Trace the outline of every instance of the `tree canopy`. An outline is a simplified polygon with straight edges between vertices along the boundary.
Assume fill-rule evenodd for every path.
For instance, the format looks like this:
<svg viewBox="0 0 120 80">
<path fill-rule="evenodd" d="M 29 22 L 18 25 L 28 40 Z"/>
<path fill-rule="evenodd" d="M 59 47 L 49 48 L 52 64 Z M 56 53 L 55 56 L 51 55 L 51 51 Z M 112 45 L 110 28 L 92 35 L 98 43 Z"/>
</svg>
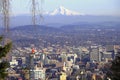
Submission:
<svg viewBox="0 0 120 80">
<path fill-rule="evenodd" d="M 2 60 L 3 57 L 6 57 L 7 54 L 10 50 L 12 46 L 12 43 L 11 42 L 7 43 L 7 44 L 3 46 L 1 44 L 0 49 L 0 62 L 1 60 L 0 65 L 0 80 L 4 80 L 7 75 L 6 71 L 6 67 L 7 69 L 9 67 L 9 63 L 6 61 Z M 3 37 L 1 35 L 0 38 L 0 43 L 2 41 Z"/>
<path fill-rule="evenodd" d="M 112 62 L 112 64 L 110 68 L 110 70 L 107 74 L 110 79 L 113 80 L 120 80 L 120 52 L 118 52 L 115 58 Z"/>
</svg>

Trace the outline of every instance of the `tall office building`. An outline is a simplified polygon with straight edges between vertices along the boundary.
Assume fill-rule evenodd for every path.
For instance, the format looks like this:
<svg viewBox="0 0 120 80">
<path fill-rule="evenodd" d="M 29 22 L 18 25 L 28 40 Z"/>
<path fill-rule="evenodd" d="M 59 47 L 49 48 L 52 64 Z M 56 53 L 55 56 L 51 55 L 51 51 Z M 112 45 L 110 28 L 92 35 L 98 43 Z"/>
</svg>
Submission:
<svg viewBox="0 0 120 80">
<path fill-rule="evenodd" d="M 29 57 L 30 57 L 30 65 L 29 63 L 30 70 L 30 80 L 33 80 L 34 78 L 33 72 L 34 68 L 34 59 L 35 51 L 33 47 L 31 53 Z"/>
<path fill-rule="evenodd" d="M 45 69 L 41 67 L 39 67 L 36 65 L 32 71 L 30 71 L 32 75 L 32 76 L 31 80 L 45 80 Z"/>
<path fill-rule="evenodd" d="M 93 61 L 101 61 L 101 53 L 99 51 L 99 47 L 95 45 L 93 46 L 91 46 L 90 49 L 90 60 Z"/>
<path fill-rule="evenodd" d="M 45 80 L 45 68 L 44 70 L 43 65 L 45 57 L 45 56 L 40 53 L 35 52 L 33 48 L 32 51 L 30 55 L 30 80 Z M 40 67 L 39 65 L 40 63 Z M 38 66 L 39 66 L 39 67 L 38 68 Z"/>
</svg>

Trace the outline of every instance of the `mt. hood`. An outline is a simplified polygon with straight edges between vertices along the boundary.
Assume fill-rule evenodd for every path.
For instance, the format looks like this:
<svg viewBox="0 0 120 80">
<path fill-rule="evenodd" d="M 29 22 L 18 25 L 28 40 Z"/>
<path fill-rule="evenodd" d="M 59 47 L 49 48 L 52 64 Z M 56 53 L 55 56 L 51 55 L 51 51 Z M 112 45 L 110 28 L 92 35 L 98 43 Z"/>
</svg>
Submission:
<svg viewBox="0 0 120 80">
<path fill-rule="evenodd" d="M 82 15 L 80 13 L 73 11 L 67 9 L 62 6 L 61 6 L 57 9 L 56 9 L 53 11 L 49 13 L 46 14 L 51 15 L 53 16 L 56 15 L 62 15 L 69 16 L 78 15 Z"/>
</svg>

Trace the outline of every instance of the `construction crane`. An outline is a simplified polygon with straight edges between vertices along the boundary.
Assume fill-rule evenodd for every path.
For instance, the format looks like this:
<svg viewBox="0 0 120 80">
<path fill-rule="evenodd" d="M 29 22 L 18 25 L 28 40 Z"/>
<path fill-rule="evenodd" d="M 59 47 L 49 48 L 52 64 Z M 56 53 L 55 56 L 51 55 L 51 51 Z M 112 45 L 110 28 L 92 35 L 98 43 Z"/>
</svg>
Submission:
<svg viewBox="0 0 120 80">
<path fill-rule="evenodd" d="M 9 30 L 10 22 L 9 24 L 10 20 L 10 12 L 11 6 L 10 8 L 11 4 L 11 1 L 13 0 L 0 0 L 0 12 L 2 13 L 4 28 L 6 34 Z M 39 18 L 41 22 L 43 19 L 43 15 L 42 17 L 43 11 L 43 4 L 44 0 L 29 0 L 31 1 L 32 11 L 31 9 L 32 15 L 32 19 L 33 25 L 36 25 L 37 20 L 36 15 L 40 15 L 40 18 Z"/>
<path fill-rule="evenodd" d="M 3 20 L 5 31 L 6 32 L 10 31 L 9 30 L 9 26 L 10 14 L 10 4 L 11 0 L 0 0 L 0 2 L 1 12 L 3 16 Z"/>
<path fill-rule="evenodd" d="M 44 0 L 32 0 L 32 5 L 31 3 L 32 8 L 31 12 L 32 10 L 32 20 L 34 27 L 37 23 L 37 17 L 35 16 L 39 15 L 40 17 L 40 23 L 43 19 L 43 15 L 42 17 L 43 11 L 43 4 Z"/>
<path fill-rule="evenodd" d="M 5 42 L 6 44 L 8 42 L 8 38 L 10 35 L 9 30 L 10 23 L 10 19 L 11 5 L 11 1 L 13 0 L 0 0 L 0 12 L 2 15 L 3 24 L 4 28 L 4 33 L 5 37 L 6 39 L 7 38 L 6 40 L 5 38 Z M 44 0 L 29 0 L 31 1 L 32 11 L 31 9 L 32 15 L 32 24 L 35 26 L 37 23 L 37 21 L 42 22 L 43 20 L 43 14 L 42 16 L 43 12 L 43 4 Z M 35 16 L 40 15 L 37 17 Z M 41 18 L 38 18 L 39 17 Z"/>
<path fill-rule="evenodd" d="M 36 16 L 40 15 L 38 16 L 40 16 L 40 23 L 42 19 L 43 20 L 42 12 L 43 10 L 42 3 L 43 5 L 43 0 L 32 0 L 31 4 L 32 8 L 31 12 L 32 14 L 32 22 L 35 27 L 37 24 L 37 20 L 39 20 Z M 32 74 L 33 70 L 35 65 L 34 66 L 34 61 L 33 57 L 35 54 L 33 53 L 35 53 L 34 49 L 32 49 L 32 53 L 28 56 L 30 56 L 30 69 L 29 67 L 30 71 L 29 73 L 30 77 L 29 76 L 30 80 L 33 80 L 34 78 L 34 76 Z M 36 33 L 36 30 L 35 31 Z"/>
<path fill-rule="evenodd" d="M 5 44 L 9 42 L 8 36 L 9 32 L 8 34 L 9 30 L 10 22 L 10 10 L 11 6 L 10 8 L 11 2 L 13 0 L 0 0 L 0 11 L 2 15 L 3 22 L 4 30 L 4 36 L 5 34 L 4 38 L 5 36 L 4 44 Z"/>
</svg>

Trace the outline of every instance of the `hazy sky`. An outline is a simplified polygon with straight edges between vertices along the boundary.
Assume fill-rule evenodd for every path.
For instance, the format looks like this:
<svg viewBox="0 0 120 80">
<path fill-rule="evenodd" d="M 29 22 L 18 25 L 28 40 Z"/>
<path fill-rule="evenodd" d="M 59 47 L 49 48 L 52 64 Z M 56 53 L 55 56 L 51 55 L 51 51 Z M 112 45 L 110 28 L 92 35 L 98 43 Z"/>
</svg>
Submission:
<svg viewBox="0 0 120 80">
<path fill-rule="evenodd" d="M 51 11 L 59 7 L 60 6 L 64 6 L 66 8 L 77 12 L 86 14 L 91 15 L 113 15 L 117 16 L 118 14 L 120 17 L 120 0 L 43 0 L 43 7 L 45 11 Z M 22 14 L 29 13 L 30 11 L 30 2 L 32 1 L 28 0 L 12 0 L 12 14 Z M 40 1 L 42 0 L 38 0 Z"/>
</svg>

